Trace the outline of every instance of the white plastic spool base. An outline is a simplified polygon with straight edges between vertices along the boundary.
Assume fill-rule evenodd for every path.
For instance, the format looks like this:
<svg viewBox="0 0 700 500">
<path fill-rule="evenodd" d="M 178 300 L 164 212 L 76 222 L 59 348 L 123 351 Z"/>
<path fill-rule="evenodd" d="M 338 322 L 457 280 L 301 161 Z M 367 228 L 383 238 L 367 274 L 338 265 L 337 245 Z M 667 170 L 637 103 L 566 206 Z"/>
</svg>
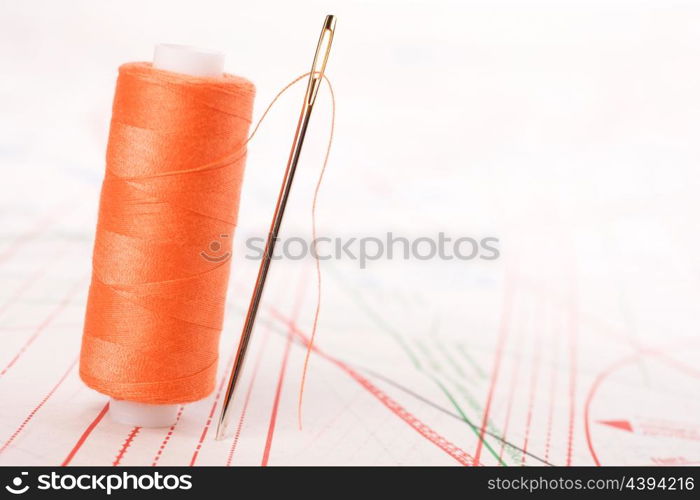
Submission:
<svg viewBox="0 0 700 500">
<path fill-rule="evenodd" d="M 155 47 L 153 62 L 154 68 L 197 77 L 219 77 L 223 75 L 224 55 L 217 52 L 182 45 L 168 44 L 160 44 Z M 175 423 L 177 416 L 179 405 L 157 405 L 121 400 L 110 398 L 109 411 L 108 413 L 111 419 L 117 422 L 134 426 L 145 427 L 169 427 Z"/>
</svg>

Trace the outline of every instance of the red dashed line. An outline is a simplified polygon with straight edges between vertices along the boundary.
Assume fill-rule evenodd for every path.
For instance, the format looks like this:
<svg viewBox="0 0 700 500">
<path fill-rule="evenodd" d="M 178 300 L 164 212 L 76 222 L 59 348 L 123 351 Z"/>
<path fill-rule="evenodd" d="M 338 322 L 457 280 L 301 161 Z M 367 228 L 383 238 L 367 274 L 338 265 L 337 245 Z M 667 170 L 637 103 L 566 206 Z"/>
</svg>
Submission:
<svg viewBox="0 0 700 500">
<path fill-rule="evenodd" d="M 226 466 L 230 466 L 232 462 L 234 454 L 238 444 L 247 412 L 250 399 L 254 385 L 267 343 L 269 336 L 269 328 L 268 328 L 263 339 L 262 345 L 256 359 L 251 378 L 246 394 L 243 407 L 241 413 L 236 430 L 231 448 L 227 457 Z"/>
<path fill-rule="evenodd" d="M 39 336 L 67 306 L 75 293 L 80 289 L 84 279 L 80 279 L 69 291 L 63 299 L 58 305 L 42 322 L 35 330 L 34 332 L 0 373 L 0 377 L 4 376 L 16 363 L 31 345 Z"/>
<path fill-rule="evenodd" d="M 228 380 L 228 375 L 235 356 L 235 350 L 231 356 L 227 364 L 227 367 L 224 371 L 224 375 L 221 379 L 211 408 L 204 426 L 201 435 L 194 451 L 189 465 L 193 466 L 197 459 L 199 453 L 202 447 L 208 431 L 212 423 L 215 411 L 222 393 L 225 382 Z"/>
<path fill-rule="evenodd" d="M 218 388 L 210 411 L 199 440 L 190 462 L 190 466 L 194 465 L 197 459 L 199 453 L 202 447 L 208 431 L 212 423 L 215 411 L 224 388 L 224 384 L 228 381 L 228 375 L 230 372 L 234 362 L 237 351 L 234 349 L 228 361 L 226 369 L 224 371 L 224 375 L 221 380 Z"/>
<path fill-rule="evenodd" d="M 62 206 L 55 210 L 51 210 L 50 214 L 42 218 L 32 230 L 19 236 L 4 252 L 0 253 L 0 262 L 4 262 L 15 254 L 22 246 L 43 233 L 44 229 L 63 214 L 67 207 L 66 206 Z"/>
<path fill-rule="evenodd" d="M 142 428 L 138 426 L 134 426 L 128 435 L 125 441 L 122 445 L 112 465 L 114 466 L 118 466 L 126 453 L 127 450 L 141 429 Z"/>
<path fill-rule="evenodd" d="M 330 420 L 325 423 L 325 425 L 310 438 L 305 445 L 305 448 L 310 449 L 314 443 L 315 443 L 326 433 L 331 429 L 335 428 L 337 423 L 348 411 L 355 404 L 358 397 L 363 392 L 357 391 L 337 412 Z M 417 443 L 412 444 L 412 450 L 417 449 Z M 370 434 L 375 435 L 370 430 Z M 382 447 L 386 450 L 385 446 Z"/>
<path fill-rule="evenodd" d="M 299 283 L 294 305 L 293 305 L 291 322 L 287 329 L 289 329 L 281 366 L 272 410 L 262 459 L 261 466 L 267 466 L 269 462 L 269 458 L 275 429 L 279 404 L 281 396 L 286 369 L 292 343 L 294 323 L 298 317 L 301 306 L 304 298 L 306 288 L 308 281 L 302 278 Z"/>
<path fill-rule="evenodd" d="M 535 328 L 537 328 L 536 340 L 533 347 L 532 364 L 532 371 L 530 383 L 530 391 L 525 429 L 525 435 L 523 447 L 523 451 L 521 461 L 521 465 L 525 465 L 530 435 L 537 384 L 539 376 L 540 364 L 541 332 L 540 326 L 535 323 Z"/>
<path fill-rule="evenodd" d="M 269 461 L 269 457 L 275 429 L 280 399 L 287 365 L 292 343 L 292 332 L 290 331 L 288 335 L 279 374 L 275 397 L 269 423 L 268 431 L 261 464 L 263 466 L 267 466 Z"/>
<path fill-rule="evenodd" d="M 547 430 L 546 434 L 544 459 L 548 462 L 550 456 L 555 404 L 555 398 L 557 383 L 556 365 L 558 358 L 559 337 L 560 333 L 558 329 L 554 328 L 552 331 L 552 345 L 550 371 L 551 376 L 550 380 L 549 395 L 549 407 L 547 423 Z"/>
<path fill-rule="evenodd" d="M 497 348 L 491 376 L 491 381 L 482 419 L 481 427 L 474 457 L 474 462 L 479 463 L 483 445 L 485 432 L 488 424 L 490 411 L 499 374 L 503 352 L 507 339 L 510 327 L 510 319 L 513 302 L 513 297 L 514 293 L 512 284 L 509 276 L 507 274 L 506 279 L 505 290 Z"/>
<path fill-rule="evenodd" d="M 8 438 L 0 449 L 0 455 L 4 452 L 19 435 L 34 417 L 38 411 L 42 408 L 68 376 L 77 363 L 77 359 L 75 359 L 59 380 L 49 392 L 27 416 L 20 425 L 9 438 Z"/>
<path fill-rule="evenodd" d="M 575 300 L 573 294 L 570 298 L 569 331 L 569 363 L 570 367 L 569 392 L 570 407 L 567 445 L 566 466 L 572 465 L 573 445 L 573 441 L 575 426 L 576 400 L 577 353 L 577 313 L 575 304 Z"/>
<path fill-rule="evenodd" d="M 0 316 L 28 289 L 41 277 L 54 265 L 57 257 L 64 253 L 67 246 L 65 242 L 58 252 L 53 253 L 51 261 L 48 262 L 32 275 L 30 275 L 0 307 Z"/>
<path fill-rule="evenodd" d="M 595 450 L 592 437 L 592 432 L 590 426 L 590 413 L 592 403 L 601 385 L 611 374 L 627 365 L 637 361 L 643 356 L 650 355 L 654 355 L 662 359 L 665 355 L 658 349 L 648 349 L 640 349 L 637 353 L 623 358 L 614 363 L 597 375 L 588 393 L 584 406 L 584 428 L 585 436 L 590 454 L 596 466 L 602 466 L 601 462 Z"/>
<path fill-rule="evenodd" d="M 406 410 L 401 405 L 375 386 L 367 379 L 359 374 L 343 363 L 321 354 L 334 363 L 349 375 L 367 390 L 389 409 L 407 423 L 420 434 L 447 453 L 462 465 L 469 466 L 476 464 L 475 459 L 471 457 L 468 453 L 450 442 Z"/>
<path fill-rule="evenodd" d="M 516 346 L 516 358 L 510 382 L 510 387 L 503 431 L 503 440 L 498 459 L 502 461 L 502 459 L 506 444 L 506 440 L 512 413 L 515 393 L 520 372 L 520 367 L 522 363 L 522 358 L 521 354 L 524 335 L 521 328 Z"/>
<path fill-rule="evenodd" d="M 194 465 L 197 459 L 198 455 L 201 450 L 205 438 L 209 428 L 212 422 L 215 410 L 216 409 L 221 392 L 221 388 L 226 377 L 224 377 L 215 398 L 206 422 L 189 464 L 190 466 Z"/>
<path fill-rule="evenodd" d="M 107 412 L 109 408 L 109 403 L 107 403 L 98 414 L 95 419 L 91 422 L 83 433 L 78 440 L 73 448 L 68 455 L 61 464 L 61 466 L 68 466 L 74 457 L 84 444 L 91 433 L 100 422 L 103 418 Z"/>
<path fill-rule="evenodd" d="M 466 466 L 479 465 L 467 452 L 456 446 L 410 413 L 394 400 L 380 389 L 375 386 L 367 379 L 339 360 L 327 354 L 314 345 L 311 350 L 330 362 L 351 377 L 393 413 L 405 422 L 421 435 L 444 451 L 461 464 Z M 302 341 L 308 347 L 308 339 L 296 326 L 293 322 L 273 310 L 273 314 L 290 328 Z"/>
<path fill-rule="evenodd" d="M 590 453 L 596 466 L 602 466 L 594 448 L 591 434 L 590 423 L 590 410 L 591 404 L 602 382 L 615 371 L 626 365 L 639 359 L 641 352 L 640 353 L 623 358 L 598 374 L 595 379 L 588 394 L 584 407 L 584 428 L 586 439 Z"/>
<path fill-rule="evenodd" d="M 177 414 L 176 419 L 172 426 L 170 427 L 159 448 L 152 462 L 151 466 L 156 466 L 172 436 L 184 410 L 184 406 L 181 406 Z"/>
</svg>

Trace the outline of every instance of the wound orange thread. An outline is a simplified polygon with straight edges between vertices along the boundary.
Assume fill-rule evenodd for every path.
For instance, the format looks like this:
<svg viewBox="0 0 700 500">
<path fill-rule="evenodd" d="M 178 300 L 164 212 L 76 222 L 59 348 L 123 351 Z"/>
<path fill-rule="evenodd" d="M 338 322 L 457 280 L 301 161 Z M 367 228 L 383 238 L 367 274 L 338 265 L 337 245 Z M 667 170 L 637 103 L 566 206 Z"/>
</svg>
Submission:
<svg viewBox="0 0 700 500">
<path fill-rule="evenodd" d="M 231 254 L 247 145 L 281 95 L 310 73 L 297 77 L 278 92 L 261 115 L 248 138 L 255 87 L 245 79 L 228 75 L 221 78 L 197 78 L 154 69 L 147 63 L 132 63 L 121 66 L 116 91 L 93 259 L 93 275 L 87 307 L 79 374 L 87 385 L 114 398 L 154 404 L 186 403 L 204 398 L 214 390 L 219 341 L 231 258 L 221 258 Z M 317 301 L 300 384 L 297 416 L 302 427 L 302 406 L 309 361 L 318 326 L 321 303 L 321 270 L 316 251 Z M 335 120 L 335 96 L 329 79 L 323 76 L 330 90 L 332 111 L 328 143 L 312 202 L 312 236 L 315 251 L 317 200 L 332 146 Z"/>
<path fill-rule="evenodd" d="M 232 251 L 232 238 L 236 222 L 255 87 L 245 79 L 228 75 L 218 78 L 197 78 L 155 69 L 145 62 L 122 65 L 117 82 L 93 257 L 93 273 L 87 308 L 80 363 L 80 376 L 87 385 L 114 398 L 153 404 L 179 404 L 202 399 L 214 390 L 218 349 L 231 258 L 218 259 Z"/>
</svg>

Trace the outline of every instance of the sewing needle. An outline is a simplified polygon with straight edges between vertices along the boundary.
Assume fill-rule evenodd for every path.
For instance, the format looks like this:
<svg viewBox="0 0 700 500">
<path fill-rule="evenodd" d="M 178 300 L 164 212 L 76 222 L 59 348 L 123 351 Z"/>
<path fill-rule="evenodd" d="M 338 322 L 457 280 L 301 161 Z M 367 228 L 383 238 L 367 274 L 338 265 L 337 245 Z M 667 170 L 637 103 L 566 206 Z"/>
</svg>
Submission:
<svg viewBox="0 0 700 500">
<path fill-rule="evenodd" d="M 277 201 L 266 244 L 241 336 L 233 367 L 231 372 L 218 423 L 216 435 L 217 440 L 224 439 L 230 416 L 230 408 L 237 386 L 237 382 L 242 371 L 246 353 L 253 330 L 265 283 L 288 198 L 296 169 L 300 156 L 309 121 L 324 74 L 329 55 L 334 34 L 336 19 L 334 15 L 328 15 L 325 19 L 314 57 L 301 111 L 279 195 Z"/>
</svg>

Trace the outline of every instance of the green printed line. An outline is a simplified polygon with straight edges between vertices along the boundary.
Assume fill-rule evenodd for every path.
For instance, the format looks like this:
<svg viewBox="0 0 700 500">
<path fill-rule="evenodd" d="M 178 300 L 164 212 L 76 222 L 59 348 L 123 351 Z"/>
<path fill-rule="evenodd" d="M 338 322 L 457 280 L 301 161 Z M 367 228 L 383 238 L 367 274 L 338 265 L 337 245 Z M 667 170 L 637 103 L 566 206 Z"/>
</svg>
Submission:
<svg viewBox="0 0 700 500">
<path fill-rule="evenodd" d="M 466 373 L 464 371 L 462 367 L 452 356 L 446 348 L 442 342 L 442 341 L 437 338 L 435 338 L 436 346 L 447 360 L 453 367 L 462 377 L 466 377 Z"/>
<path fill-rule="evenodd" d="M 422 369 L 418 370 L 429 377 L 441 390 L 458 413 L 463 421 L 467 424 L 479 439 L 480 437 L 480 430 L 467 416 L 464 410 L 457 401 L 457 400 L 447 387 L 433 374 L 429 373 Z M 433 368 L 436 373 L 443 373 L 442 367 L 424 343 L 417 339 L 413 340 L 419 349 L 427 359 L 428 366 Z M 478 413 L 480 409 L 478 404 L 468 392 L 460 384 L 455 384 L 462 390 L 460 391 L 474 411 Z M 498 455 L 488 442 L 484 438 L 484 445 L 501 465 L 507 465 Z M 489 430 L 493 430 L 492 426 L 489 421 Z"/>
<path fill-rule="evenodd" d="M 385 322 L 364 300 L 361 295 L 349 287 L 341 287 L 347 291 L 355 302 L 369 317 L 373 322 L 392 337 L 400 346 L 409 358 L 416 369 L 421 370 L 421 362 L 404 339 L 401 334 Z"/>
<path fill-rule="evenodd" d="M 445 395 L 463 420 L 483 443 L 488 452 L 503 466 L 508 466 L 489 444 L 486 439 L 482 437 L 480 431 L 468 418 L 454 397 L 446 387 L 433 375 L 424 370 L 419 359 L 399 332 L 395 330 L 389 325 L 369 306 L 355 289 L 348 286 L 340 287 L 347 292 L 354 301 L 369 317 L 378 327 L 387 333 L 393 338 L 412 361 L 416 369 L 434 381 Z M 331 273 L 335 278 L 339 279 L 335 273 Z"/>
<path fill-rule="evenodd" d="M 423 354 L 427 358 L 427 362 L 429 366 L 436 372 L 441 373 L 442 371 L 442 367 L 432 355 L 427 347 L 424 343 L 417 339 L 415 339 L 414 342 L 418 348 Z M 425 373 L 422 369 L 421 372 Z"/>
<path fill-rule="evenodd" d="M 464 421 L 474 433 L 477 439 L 482 439 L 480 435 L 480 429 L 476 427 L 466 415 L 451 393 L 447 389 L 442 382 L 433 376 L 429 375 L 440 388 Z M 495 451 L 485 438 L 482 440 L 485 447 L 502 466 L 508 466 Z"/>
<path fill-rule="evenodd" d="M 471 356 L 466 349 L 462 344 L 455 344 L 457 351 L 461 353 L 463 356 L 477 372 L 481 378 L 486 378 L 487 376 L 483 369 L 481 368 Z"/>
<path fill-rule="evenodd" d="M 451 383 L 455 385 L 458 391 L 467 401 L 473 409 L 474 411 L 479 412 L 481 409 L 471 393 L 460 383 L 458 381 L 450 380 Z M 517 449 L 515 449 L 506 442 L 501 439 L 501 442 L 506 444 L 510 456 L 514 463 L 520 463 L 522 458 L 521 454 L 518 454 Z M 501 431 L 495 425 L 490 417 L 487 423 L 487 429 L 492 435 L 501 436 L 503 435 Z M 488 442 L 484 439 L 484 445 L 488 447 Z M 499 454 L 498 460 L 503 463 Z"/>
</svg>

